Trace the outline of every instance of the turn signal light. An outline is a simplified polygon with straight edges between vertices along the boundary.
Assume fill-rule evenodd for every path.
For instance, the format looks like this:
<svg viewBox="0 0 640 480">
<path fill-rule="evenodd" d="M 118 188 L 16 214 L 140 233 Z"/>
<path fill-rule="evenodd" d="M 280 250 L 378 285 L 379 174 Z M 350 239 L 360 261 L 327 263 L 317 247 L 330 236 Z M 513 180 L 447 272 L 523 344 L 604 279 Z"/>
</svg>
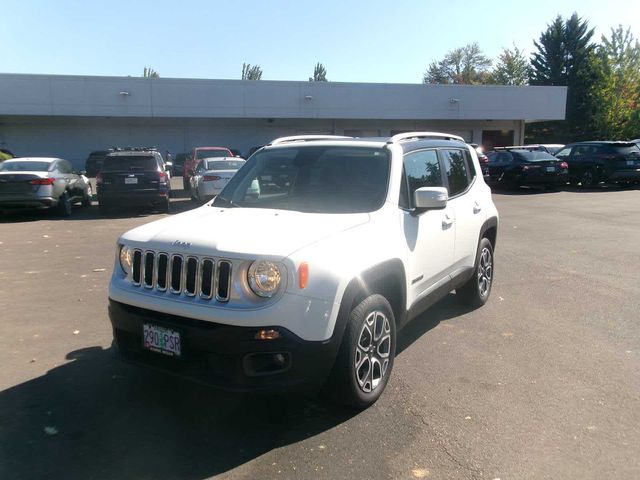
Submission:
<svg viewBox="0 0 640 480">
<path fill-rule="evenodd" d="M 307 287 L 309 278 L 309 268 L 308 263 L 304 262 L 302 263 L 301 263 L 298 269 L 299 285 L 300 289 L 304 289 Z"/>
<path fill-rule="evenodd" d="M 276 330 L 272 329 L 262 329 L 257 332 L 254 337 L 257 340 L 275 340 L 280 338 L 281 337 L 280 333 Z"/>
<path fill-rule="evenodd" d="M 563 161 L 560 165 L 560 168 L 563 169 L 567 169 L 569 168 L 568 163 Z"/>
<path fill-rule="evenodd" d="M 56 179 L 54 178 L 38 178 L 40 179 L 35 179 L 30 181 L 30 184 L 35 185 L 53 185 Z"/>
</svg>

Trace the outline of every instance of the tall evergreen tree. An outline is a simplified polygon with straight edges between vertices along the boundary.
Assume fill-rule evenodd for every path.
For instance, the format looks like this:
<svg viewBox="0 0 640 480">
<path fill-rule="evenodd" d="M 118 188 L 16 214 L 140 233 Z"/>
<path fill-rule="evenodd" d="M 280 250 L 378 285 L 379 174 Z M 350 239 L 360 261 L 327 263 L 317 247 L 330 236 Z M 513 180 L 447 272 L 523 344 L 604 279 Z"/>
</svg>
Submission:
<svg viewBox="0 0 640 480">
<path fill-rule="evenodd" d="M 575 13 L 565 21 L 559 15 L 541 35 L 539 41 L 533 41 L 536 51 L 532 54 L 530 84 L 535 85 L 563 85 L 568 87 L 565 121 L 531 126 L 529 139 L 536 140 L 572 141 L 589 139 L 597 135 L 597 129 L 595 125 L 595 116 L 597 108 L 597 99 L 592 86 L 601 80 L 595 52 L 596 46 L 591 40 L 595 30 L 589 28 L 588 22 Z"/>
<path fill-rule="evenodd" d="M 160 77 L 158 73 L 153 68 L 149 67 L 144 67 L 143 73 L 143 77 L 148 78 L 158 78 Z"/>
<path fill-rule="evenodd" d="M 242 71 L 242 75 L 241 80 L 261 80 L 262 76 L 262 71 L 260 65 L 254 65 L 243 63 Z"/>
<path fill-rule="evenodd" d="M 320 82 L 325 82 L 327 81 L 326 74 L 326 69 L 323 65 L 323 64 L 318 62 L 315 66 L 314 69 L 313 77 L 309 77 L 309 81 Z"/>
</svg>

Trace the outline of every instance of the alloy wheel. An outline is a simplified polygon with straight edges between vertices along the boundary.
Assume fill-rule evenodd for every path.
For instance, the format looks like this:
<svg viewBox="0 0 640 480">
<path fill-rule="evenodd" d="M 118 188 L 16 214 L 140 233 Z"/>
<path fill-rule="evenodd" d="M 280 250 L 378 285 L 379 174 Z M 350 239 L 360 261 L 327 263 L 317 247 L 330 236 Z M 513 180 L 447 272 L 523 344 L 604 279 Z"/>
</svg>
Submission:
<svg viewBox="0 0 640 480">
<path fill-rule="evenodd" d="M 366 393 L 370 393 L 379 386 L 387 373 L 392 342 L 391 335 L 391 330 L 389 320 L 385 314 L 379 311 L 373 311 L 366 317 L 359 335 L 354 357 L 356 380 L 361 390 Z"/>
<path fill-rule="evenodd" d="M 493 269 L 492 255 L 490 249 L 486 247 L 484 247 L 481 252 L 477 271 L 478 287 L 480 295 L 484 297 L 488 295 L 491 285 Z"/>
</svg>

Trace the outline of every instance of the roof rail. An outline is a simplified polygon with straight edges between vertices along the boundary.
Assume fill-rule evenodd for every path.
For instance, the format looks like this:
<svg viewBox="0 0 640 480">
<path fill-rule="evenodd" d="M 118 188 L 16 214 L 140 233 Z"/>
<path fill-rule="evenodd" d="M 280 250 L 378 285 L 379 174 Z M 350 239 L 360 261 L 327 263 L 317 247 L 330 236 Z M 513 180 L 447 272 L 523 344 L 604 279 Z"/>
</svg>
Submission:
<svg viewBox="0 0 640 480">
<path fill-rule="evenodd" d="M 537 150 L 542 151 L 547 151 L 546 147 L 542 145 L 536 144 L 534 145 L 511 146 L 493 147 L 493 150 L 528 150 L 533 151 Z"/>
<path fill-rule="evenodd" d="M 277 138 L 271 141 L 268 145 L 276 145 L 280 144 L 297 142 L 318 141 L 326 140 L 343 139 L 349 139 L 354 138 L 347 136 L 325 135 L 301 135 L 297 136 L 293 136 L 283 137 Z"/>
<path fill-rule="evenodd" d="M 459 136 L 451 134 L 446 133 L 434 132 L 406 132 L 399 134 L 395 135 L 389 138 L 387 142 L 389 144 L 394 143 L 398 143 L 403 140 L 435 138 L 442 139 L 455 140 L 465 142 L 463 138 Z"/>
</svg>

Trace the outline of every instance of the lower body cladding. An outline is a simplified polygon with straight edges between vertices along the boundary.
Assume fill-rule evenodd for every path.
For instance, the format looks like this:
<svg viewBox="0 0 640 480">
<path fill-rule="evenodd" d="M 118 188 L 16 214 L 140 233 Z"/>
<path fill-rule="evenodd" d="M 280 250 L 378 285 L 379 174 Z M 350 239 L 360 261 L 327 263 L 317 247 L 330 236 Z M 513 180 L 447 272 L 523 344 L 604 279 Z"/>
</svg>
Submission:
<svg viewBox="0 0 640 480">
<path fill-rule="evenodd" d="M 326 341 L 305 341 L 288 330 L 281 327 L 245 327 L 226 325 L 153 311 L 109 300 L 109 315 L 113 327 L 114 339 L 123 357 L 127 360 L 157 368 L 200 382 L 227 390 L 273 393 L 282 390 L 316 390 L 321 386 L 333 367 L 341 339 L 337 329 L 332 338 Z M 170 332 L 171 353 L 163 353 L 148 344 L 147 338 L 150 329 Z"/>
</svg>

